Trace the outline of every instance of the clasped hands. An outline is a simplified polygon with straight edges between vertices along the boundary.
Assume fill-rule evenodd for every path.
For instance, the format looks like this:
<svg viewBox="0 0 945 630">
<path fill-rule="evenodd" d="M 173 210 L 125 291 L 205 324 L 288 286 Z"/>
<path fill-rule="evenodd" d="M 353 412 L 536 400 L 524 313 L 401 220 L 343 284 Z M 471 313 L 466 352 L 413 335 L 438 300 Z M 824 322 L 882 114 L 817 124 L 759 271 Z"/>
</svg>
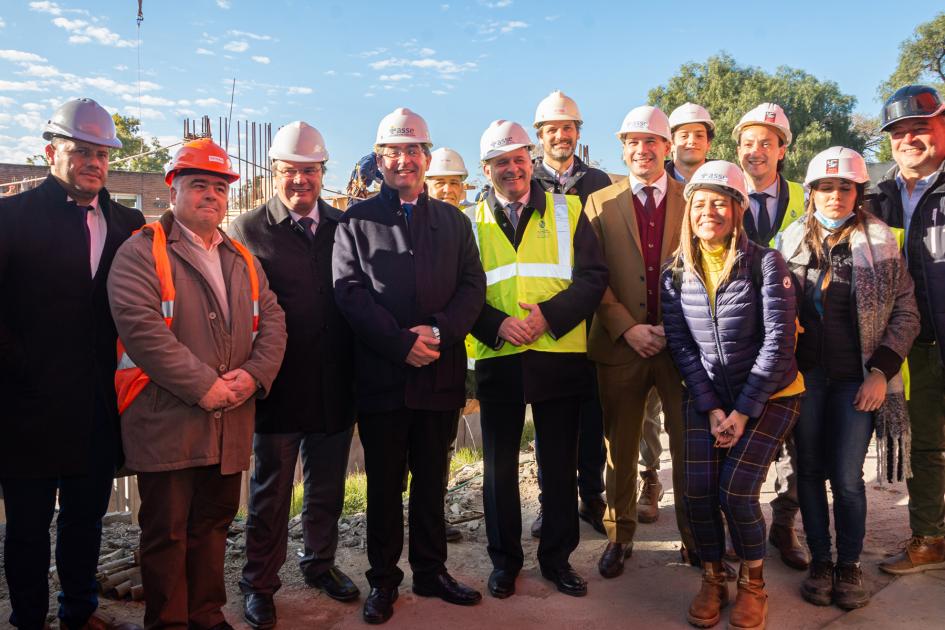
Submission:
<svg viewBox="0 0 945 630">
<path fill-rule="evenodd" d="M 436 338 L 430 325 L 419 325 L 408 329 L 418 335 L 406 358 L 406 363 L 413 367 L 422 367 L 431 363 L 439 358 L 440 354 L 439 349 L 440 345 L 440 341 Z"/>
<path fill-rule="evenodd" d="M 520 302 L 519 307 L 530 312 L 526 318 L 522 319 L 511 316 L 506 317 L 500 325 L 498 332 L 499 337 L 515 346 L 527 345 L 533 343 L 550 329 L 538 305 Z"/>
<path fill-rule="evenodd" d="M 644 358 L 649 358 L 656 355 L 666 347 L 666 340 L 663 325 L 636 324 L 624 332 L 622 336 L 628 345 Z"/>
<path fill-rule="evenodd" d="M 217 378 L 209 390 L 198 402 L 201 407 L 208 411 L 223 409 L 227 411 L 237 408 L 249 399 L 258 389 L 256 381 L 247 371 L 241 368 L 237 368 L 226 373 Z"/>
<path fill-rule="evenodd" d="M 748 416 L 734 409 L 730 414 L 726 414 L 722 409 L 716 408 L 709 412 L 710 428 L 710 432 L 716 439 L 714 446 L 718 448 L 730 448 L 735 445 L 743 434 L 748 420 Z"/>
</svg>

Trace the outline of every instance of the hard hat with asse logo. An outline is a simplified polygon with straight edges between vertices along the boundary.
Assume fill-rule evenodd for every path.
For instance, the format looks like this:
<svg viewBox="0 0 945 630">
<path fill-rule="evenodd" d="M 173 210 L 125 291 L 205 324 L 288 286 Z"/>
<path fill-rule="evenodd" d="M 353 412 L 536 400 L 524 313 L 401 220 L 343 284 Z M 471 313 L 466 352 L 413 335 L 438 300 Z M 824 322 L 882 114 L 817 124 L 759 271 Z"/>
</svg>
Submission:
<svg viewBox="0 0 945 630">
<path fill-rule="evenodd" d="M 379 145 L 398 144 L 420 144 L 428 147 L 432 145 L 427 125 L 423 118 L 408 108 L 398 108 L 381 119 L 377 131 L 375 144 Z"/>
<path fill-rule="evenodd" d="M 658 108 L 650 106 L 641 106 L 633 109 L 626 115 L 619 130 L 615 134 L 622 143 L 626 134 L 631 133 L 639 133 L 655 135 L 671 141 L 670 125 L 667 116 Z"/>
<path fill-rule="evenodd" d="M 482 135 L 480 142 L 480 160 L 486 161 L 525 146 L 530 152 L 534 146 L 525 130 L 520 124 L 510 121 L 500 119 L 492 122 Z"/>
<path fill-rule="evenodd" d="M 733 198 L 741 204 L 743 208 L 748 206 L 748 195 L 745 182 L 744 175 L 740 168 L 733 163 L 722 160 L 714 160 L 705 163 L 696 170 L 689 182 L 685 185 L 684 194 L 687 201 L 691 198 L 695 191 L 701 189 L 708 189 L 723 193 Z"/>
</svg>

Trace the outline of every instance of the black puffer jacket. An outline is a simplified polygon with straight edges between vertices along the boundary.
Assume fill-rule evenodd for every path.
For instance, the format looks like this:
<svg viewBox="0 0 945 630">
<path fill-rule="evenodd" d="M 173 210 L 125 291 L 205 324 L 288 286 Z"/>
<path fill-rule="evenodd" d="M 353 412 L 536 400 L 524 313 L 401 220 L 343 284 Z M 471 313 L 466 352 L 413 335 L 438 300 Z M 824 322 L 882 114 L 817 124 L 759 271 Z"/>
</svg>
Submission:
<svg viewBox="0 0 945 630">
<path fill-rule="evenodd" d="M 752 418 L 759 417 L 771 395 L 791 384 L 797 376 L 797 366 L 794 352 L 796 301 L 793 279 L 781 254 L 749 241 L 743 234 L 739 243 L 739 257 L 731 280 L 721 283 L 716 292 L 716 310 L 713 316 L 703 280 L 695 274 L 668 266 L 662 275 L 662 313 L 668 347 L 698 410 L 705 413 L 719 407 L 729 413 L 733 408 Z"/>
</svg>

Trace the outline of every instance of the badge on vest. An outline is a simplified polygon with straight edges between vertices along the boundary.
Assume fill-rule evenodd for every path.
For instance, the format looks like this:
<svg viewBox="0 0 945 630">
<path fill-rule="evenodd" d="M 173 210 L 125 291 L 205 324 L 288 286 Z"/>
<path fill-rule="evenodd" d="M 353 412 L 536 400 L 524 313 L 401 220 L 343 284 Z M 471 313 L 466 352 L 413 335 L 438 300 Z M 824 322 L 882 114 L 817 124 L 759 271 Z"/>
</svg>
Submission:
<svg viewBox="0 0 945 630">
<path fill-rule="evenodd" d="M 544 219 L 540 219 L 538 223 L 538 228 L 536 234 L 536 238 L 548 238 L 550 235 L 550 230 L 548 230 L 546 223 Z"/>
</svg>

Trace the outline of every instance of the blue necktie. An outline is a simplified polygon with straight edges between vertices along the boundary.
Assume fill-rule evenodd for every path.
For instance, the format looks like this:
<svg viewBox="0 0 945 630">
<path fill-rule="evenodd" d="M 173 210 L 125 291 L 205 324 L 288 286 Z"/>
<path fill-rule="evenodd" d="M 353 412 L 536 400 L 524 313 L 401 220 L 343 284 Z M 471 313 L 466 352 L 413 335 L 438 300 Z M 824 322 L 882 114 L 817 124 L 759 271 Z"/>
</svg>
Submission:
<svg viewBox="0 0 945 630">
<path fill-rule="evenodd" d="M 314 234 L 312 228 L 316 222 L 310 216 L 306 216 L 302 217 L 298 220 L 299 225 L 303 228 L 303 231 L 309 242 L 314 241 Z"/>
<path fill-rule="evenodd" d="M 763 241 L 770 231 L 771 227 L 770 217 L 767 206 L 767 200 L 770 195 L 762 192 L 758 193 L 756 192 L 749 195 L 752 199 L 758 203 L 758 219 L 756 225 L 759 241 Z"/>
<path fill-rule="evenodd" d="M 402 203 L 401 206 L 404 212 L 404 214 L 408 224 L 409 224 L 411 217 L 412 210 L 414 209 L 415 204 L 407 203 Z"/>
</svg>

